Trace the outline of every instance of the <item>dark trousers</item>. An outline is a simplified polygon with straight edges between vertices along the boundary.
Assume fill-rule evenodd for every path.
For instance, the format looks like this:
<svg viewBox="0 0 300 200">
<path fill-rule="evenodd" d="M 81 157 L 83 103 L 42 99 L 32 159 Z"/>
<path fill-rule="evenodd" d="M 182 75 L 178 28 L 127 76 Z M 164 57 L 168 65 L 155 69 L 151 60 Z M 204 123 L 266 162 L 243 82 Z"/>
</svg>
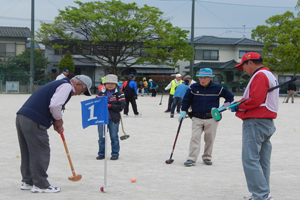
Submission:
<svg viewBox="0 0 300 200">
<path fill-rule="evenodd" d="M 152 89 L 152 96 L 155 97 L 156 97 L 156 89 Z"/>
<path fill-rule="evenodd" d="M 23 115 L 18 114 L 16 118 L 16 125 L 21 155 L 21 168 L 22 182 L 32 185 L 32 184 L 40 188 L 48 188 L 50 185 L 47 179 L 48 175 L 46 174 L 49 165 L 50 159 L 50 154 L 49 137 L 47 133 L 47 128 L 37 123 Z"/>
<path fill-rule="evenodd" d="M 138 115 L 139 113 L 137 110 L 137 106 L 136 101 L 134 96 L 130 95 L 125 95 L 126 104 L 124 110 L 124 114 L 128 115 L 129 107 L 129 103 L 131 103 L 133 111 L 135 115 Z"/>
<path fill-rule="evenodd" d="M 172 105 L 171 110 L 171 114 L 174 114 L 175 108 L 177 104 L 178 106 L 178 102 L 181 106 L 182 98 L 178 97 L 175 97 L 174 96 Z M 178 110 L 177 111 L 178 113 Z"/>
<path fill-rule="evenodd" d="M 171 109 L 173 101 L 173 95 L 169 95 L 168 103 L 168 107 L 167 110 L 170 111 L 171 111 Z M 180 112 L 181 102 L 178 101 L 177 104 L 177 112 Z"/>
</svg>

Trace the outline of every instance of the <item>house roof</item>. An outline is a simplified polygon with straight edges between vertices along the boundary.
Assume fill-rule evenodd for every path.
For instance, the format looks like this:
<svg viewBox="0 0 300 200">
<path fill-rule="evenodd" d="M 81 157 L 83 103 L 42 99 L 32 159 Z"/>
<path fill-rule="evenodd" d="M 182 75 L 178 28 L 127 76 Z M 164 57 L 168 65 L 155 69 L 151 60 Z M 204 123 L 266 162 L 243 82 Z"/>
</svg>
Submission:
<svg viewBox="0 0 300 200">
<path fill-rule="evenodd" d="M 201 36 L 194 38 L 194 44 L 197 45 L 201 44 L 216 45 L 232 45 L 236 46 L 237 45 L 256 46 L 264 46 L 264 44 L 251 39 L 245 38 L 227 38 L 212 36 L 208 36 L 202 35 L 204 36 Z M 192 41 L 188 40 L 189 43 Z"/>
<path fill-rule="evenodd" d="M 29 28 L 25 27 L 6 27 L 0 26 L 0 37 L 12 37 L 27 38 L 31 37 L 31 33 Z"/>
<path fill-rule="evenodd" d="M 226 62 L 201 62 L 194 64 L 194 69 L 206 68 L 217 69 L 234 69 L 234 66 L 238 64 L 233 58 L 232 60 L 230 60 Z M 185 66 L 185 68 L 189 68 L 189 66 Z"/>
</svg>

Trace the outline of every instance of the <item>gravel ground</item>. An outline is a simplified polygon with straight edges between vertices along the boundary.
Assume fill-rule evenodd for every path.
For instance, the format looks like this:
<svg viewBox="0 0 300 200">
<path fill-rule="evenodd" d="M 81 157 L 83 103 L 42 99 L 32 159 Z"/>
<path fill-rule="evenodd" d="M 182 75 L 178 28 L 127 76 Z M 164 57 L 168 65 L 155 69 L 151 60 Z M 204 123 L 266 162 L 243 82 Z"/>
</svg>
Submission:
<svg viewBox="0 0 300 200">
<path fill-rule="evenodd" d="M 77 182 L 68 181 L 68 177 L 72 175 L 63 144 L 59 135 L 51 127 L 49 131 L 51 150 L 51 162 L 48 170 L 49 180 L 52 185 L 61 187 L 61 192 L 54 194 L 34 194 L 29 191 L 20 190 L 21 180 L 20 169 L 20 155 L 15 125 L 15 114 L 30 95 L 18 95 L 0 94 L 1 109 L 0 122 L 0 132 L 2 136 L 0 148 L 1 152 L 0 174 L 3 181 L 0 199 L 56 199 L 60 200 L 85 199 L 108 199 L 112 200 L 119 199 L 150 199 L 175 200 L 180 199 L 223 200 L 240 200 L 249 193 L 247 189 L 241 163 L 241 131 L 242 121 L 229 111 L 223 112 L 223 119 L 220 121 L 214 147 L 212 166 L 204 165 L 200 157 L 194 167 L 184 167 L 184 163 L 188 155 L 189 142 L 191 133 L 191 119 L 184 119 L 173 157 L 174 163 L 169 165 L 165 164 L 165 160 L 169 160 L 178 126 L 178 114 L 173 118 L 163 112 L 166 108 L 168 96 L 164 96 L 162 105 L 158 105 L 161 97 L 159 94 L 156 98 L 146 97 L 141 97 L 137 100 L 138 110 L 142 113 L 142 117 L 135 118 L 130 107 L 129 117 L 123 119 L 125 131 L 131 137 L 126 140 L 120 142 L 121 146 L 120 157 L 117 161 L 108 160 L 107 184 L 108 190 L 106 194 L 99 191 L 104 184 L 104 161 L 96 160 L 98 148 L 98 138 L 96 126 L 91 126 L 83 130 L 81 123 L 81 111 L 80 102 L 88 99 L 88 97 L 82 96 L 72 98 L 67 105 L 64 114 L 65 129 L 64 133 L 74 167 L 77 173 L 82 175 L 82 179 Z M 284 97 L 279 97 L 280 104 L 278 116 L 275 123 L 277 129 L 271 140 L 273 145 L 271 179 L 271 193 L 275 200 L 290 200 L 299 198 L 300 176 L 299 170 L 300 164 L 300 137 L 299 133 L 300 127 L 299 121 L 300 117 L 299 98 L 295 98 L 295 103 L 282 103 Z M 124 135 L 120 125 L 119 136 Z M 136 178 L 136 183 L 131 182 L 132 177 Z M 202 145 L 200 154 L 203 153 L 203 136 Z M 242 98 L 237 95 L 236 100 Z"/>
</svg>

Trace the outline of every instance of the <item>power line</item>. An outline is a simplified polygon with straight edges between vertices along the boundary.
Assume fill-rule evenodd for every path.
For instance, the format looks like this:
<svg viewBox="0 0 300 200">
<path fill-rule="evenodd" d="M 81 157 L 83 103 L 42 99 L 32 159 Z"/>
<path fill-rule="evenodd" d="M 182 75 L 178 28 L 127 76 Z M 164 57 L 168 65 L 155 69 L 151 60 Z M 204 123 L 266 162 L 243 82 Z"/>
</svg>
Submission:
<svg viewBox="0 0 300 200">
<path fill-rule="evenodd" d="M 212 2 L 208 1 L 196 0 L 196 2 L 200 2 L 214 4 L 218 4 L 227 5 L 238 6 L 253 7 L 271 8 L 275 8 L 282 9 L 280 8 L 289 9 L 295 9 L 295 7 L 291 7 L 275 6 L 267 6 L 257 5 L 241 4 L 228 3 L 218 2 Z M 190 0 L 158 0 L 161 1 L 192 1 Z"/>
<path fill-rule="evenodd" d="M 31 19 L 29 18 L 22 18 L 12 17 L 8 17 L 0 16 L 0 19 L 12 20 L 19 21 L 31 21 Z M 49 20 L 35 19 L 35 21 L 42 22 L 50 22 L 48 23 L 53 22 L 53 20 Z"/>
<path fill-rule="evenodd" d="M 20 0 L 15 4 L 2 15 L 2 17 L 15 7 L 21 0 Z"/>
</svg>

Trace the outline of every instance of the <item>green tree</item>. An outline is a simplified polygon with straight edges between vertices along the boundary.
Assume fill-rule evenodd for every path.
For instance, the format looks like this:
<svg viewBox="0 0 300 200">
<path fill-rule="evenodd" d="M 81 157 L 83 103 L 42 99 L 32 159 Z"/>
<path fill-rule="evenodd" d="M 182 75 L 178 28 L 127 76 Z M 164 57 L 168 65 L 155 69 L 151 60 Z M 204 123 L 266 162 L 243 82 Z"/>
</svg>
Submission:
<svg viewBox="0 0 300 200">
<path fill-rule="evenodd" d="M 103 67 L 107 73 L 113 73 L 117 74 L 135 64 L 163 64 L 175 66 L 178 60 L 189 61 L 193 55 L 193 51 L 187 40 L 188 31 L 175 27 L 169 22 L 161 17 L 163 13 L 158 8 L 148 6 L 138 7 L 136 3 L 129 3 L 127 4 L 117 0 L 101 2 L 100 1 L 83 3 L 79 1 L 74 1 L 79 7 L 66 7 L 65 10 L 60 10 L 58 15 L 53 23 L 42 23 L 40 28 L 36 35 L 37 40 L 45 44 L 49 44 L 56 49 L 71 49 L 71 54 L 78 54 L 93 61 Z"/>
<path fill-rule="evenodd" d="M 252 30 L 252 38 L 257 40 L 258 42 L 262 42 L 265 44 L 262 52 L 264 60 L 264 65 L 280 73 L 290 72 L 299 73 L 300 71 L 300 17 L 295 17 L 293 13 L 288 11 L 281 15 L 275 15 L 266 20 L 266 25 L 257 26 L 256 29 Z"/>
<path fill-rule="evenodd" d="M 2 64 L 0 64 L 0 73 L 8 74 L 23 75 L 30 76 L 30 50 L 26 50 L 20 54 L 16 56 L 10 56 L 2 59 Z M 37 81 L 43 79 L 45 76 L 44 72 L 45 68 L 49 63 L 47 58 L 44 58 L 43 53 L 35 48 L 34 53 L 34 80 Z"/>
<path fill-rule="evenodd" d="M 58 69 L 62 70 L 64 69 L 68 69 L 70 73 L 71 72 L 74 72 L 75 70 L 75 66 L 71 53 L 68 51 L 67 51 L 63 58 L 60 61 L 58 65 Z"/>
</svg>

